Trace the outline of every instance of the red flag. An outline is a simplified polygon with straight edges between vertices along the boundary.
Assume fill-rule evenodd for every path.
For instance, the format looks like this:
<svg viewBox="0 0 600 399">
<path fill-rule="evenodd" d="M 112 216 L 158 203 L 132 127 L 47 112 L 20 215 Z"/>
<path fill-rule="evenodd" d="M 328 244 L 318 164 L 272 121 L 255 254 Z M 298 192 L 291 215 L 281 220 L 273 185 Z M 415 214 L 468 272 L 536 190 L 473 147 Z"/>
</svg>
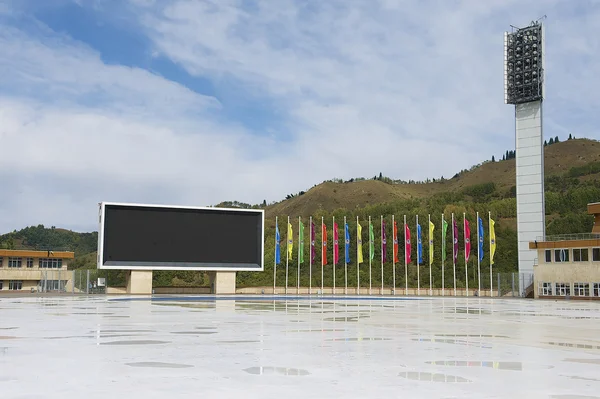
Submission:
<svg viewBox="0 0 600 399">
<path fill-rule="evenodd" d="M 464 228 L 465 240 L 465 261 L 469 262 L 468 261 L 471 250 L 471 246 L 470 239 L 471 233 L 469 223 L 469 221 L 465 218 L 464 222 L 465 224 Z"/>
<path fill-rule="evenodd" d="M 338 264 L 339 259 L 339 255 L 338 236 L 338 227 L 337 223 L 334 223 L 334 233 L 333 231 L 334 238 L 333 236 L 334 242 L 334 258 L 333 262 L 334 266 Z"/>
<path fill-rule="evenodd" d="M 409 264 L 411 263 L 411 249 L 410 230 L 408 224 L 405 224 L 405 255 L 406 263 Z"/>
<path fill-rule="evenodd" d="M 326 226 L 323 222 L 322 227 L 322 266 L 326 265 L 327 263 L 327 231 Z"/>
<path fill-rule="evenodd" d="M 395 263 L 399 263 L 398 256 L 398 239 L 397 222 L 398 221 L 394 220 L 393 235 L 393 255 L 394 261 Z"/>
</svg>

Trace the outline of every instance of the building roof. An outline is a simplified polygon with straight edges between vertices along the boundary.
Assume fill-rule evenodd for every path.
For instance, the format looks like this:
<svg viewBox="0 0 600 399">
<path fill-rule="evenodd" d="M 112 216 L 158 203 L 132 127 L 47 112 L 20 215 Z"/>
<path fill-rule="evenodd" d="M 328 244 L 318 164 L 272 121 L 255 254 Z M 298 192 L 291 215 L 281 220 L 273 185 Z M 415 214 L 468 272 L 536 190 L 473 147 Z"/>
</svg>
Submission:
<svg viewBox="0 0 600 399">
<path fill-rule="evenodd" d="M 0 256 L 5 257 L 22 257 L 45 258 L 59 258 L 74 259 L 74 252 L 68 251 L 45 251 L 33 250 L 19 249 L 15 250 L 7 249 L 0 249 Z"/>
</svg>

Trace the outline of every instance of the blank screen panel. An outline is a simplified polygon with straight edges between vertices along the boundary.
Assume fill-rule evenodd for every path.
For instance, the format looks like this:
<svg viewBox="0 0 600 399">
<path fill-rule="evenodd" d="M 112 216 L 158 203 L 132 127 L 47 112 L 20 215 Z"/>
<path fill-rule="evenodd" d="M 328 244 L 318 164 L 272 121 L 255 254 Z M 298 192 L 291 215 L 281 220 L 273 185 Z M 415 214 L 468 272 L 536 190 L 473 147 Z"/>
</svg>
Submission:
<svg viewBox="0 0 600 399">
<path fill-rule="evenodd" d="M 102 231 L 102 259 L 100 267 L 126 268 L 131 267 L 149 267 L 155 269 L 198 269 L 202 270 L 219 269 L 247 269 L 262 270 L 263 232 L 264 215 L 262 211 L 233 210 L 216 208 L 205 209 L 105 204 L 104 207 Z"/>
</svg>

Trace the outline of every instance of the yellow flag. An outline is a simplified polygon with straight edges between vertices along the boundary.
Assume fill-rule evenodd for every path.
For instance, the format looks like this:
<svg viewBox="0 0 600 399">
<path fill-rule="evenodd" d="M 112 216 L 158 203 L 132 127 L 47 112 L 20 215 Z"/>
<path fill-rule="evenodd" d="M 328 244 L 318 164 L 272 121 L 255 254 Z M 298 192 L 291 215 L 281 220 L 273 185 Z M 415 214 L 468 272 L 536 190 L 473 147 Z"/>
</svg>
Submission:
<svg viewBox="0 0 600 399">
<path fill-rule="evenodd" d="M 288 254 L 288 258 L 292 259 L 293 249 L 293 231 L 291 223 L 288 222 L 288 234 L 287 240 L 288 238 L 287 248 Z"/>
<path fill-rule="evenodd" d="M 432 265 L 434 256 L 434 232 L 435 226 L 430 220 L 429 225 L 429 255 L 430 265 Z"/>
<path fill-rule="evenodd" d="M 495 264 L 493 260 L 496 249 L 496 245 L 495 226 L 495 221 L 490 218 L 489 222 L 490 238 L 490 264 Z"/>
<path fill-rule="evenodd" d="M 357 252 L 358 250 L 357 260 L 358 264 L 363 263 L 362 239 L 362 227 L 359 222 L 358 224 L 357 222 Z"/>
</svg>

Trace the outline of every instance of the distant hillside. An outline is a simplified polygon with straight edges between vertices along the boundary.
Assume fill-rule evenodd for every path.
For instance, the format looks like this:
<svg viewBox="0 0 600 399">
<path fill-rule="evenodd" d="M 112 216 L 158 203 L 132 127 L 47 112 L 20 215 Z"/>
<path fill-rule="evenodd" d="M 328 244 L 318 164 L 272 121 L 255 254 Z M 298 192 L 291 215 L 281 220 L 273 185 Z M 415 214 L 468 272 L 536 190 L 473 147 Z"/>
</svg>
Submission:
<svg viewBox="0 0 600 399">
<path fill-rule="evenodd" d="M 331 216 L 340 221 L 340 237 L 344 236 L 342 221 L 345 215 L 350 222 L 351 236 L 355 237 L 357 215 L 366 232 L 368 216 L 373 217 L 375 227 L 376 249 L 380 244 L 379 218 L 382 214 L 390 227 L 392 213 L 399 219 L 406 215 L 414 235 L 415 218 L 417 214 L 425 233 L 427 216 L 431 215 L 439 230 L 441 212 L 447 215 L 453 212 L 459 217 L 462 235 L 462 213 L 466 213 L 471 225 L 475 226 L 475 213 L 480 212 L 484 219 L 487 232 L 487 212 L 491 212 L 496 224 L 498 250 L 495 260 L 495 272 L 512 272 L 517 270 L 515 171 L 514 153 L 510 153 L 507 161 L 488 161 L 456 174 L 450 178 L 433 178 L 421 183 L 395 181 L 382 175 L 366 179 L 359 178 L 344 182 L 324 182 L 278 203 L 254 205 L 229 200 L 216 206 L 248 208 L 264 208 L 266 212 L 265 247 L 265 273 L 248 272 L 238 273 L 238 286 L 272 285 L 274 253 L 274 232 L 275 216 L 279 217 L 279 229 L 285 234 L 285 220 L 289 215 L 296 225 L 298 216 L 304 217 L 306 225 L 308 216 L 313 216 L 317 222 L 323 217 L 331 229 Z M 600 143 L 594 140 L 574 139 L 545 146 L 545 174 L 547 235 L 590 231 L 593 221 L 586 213 L 586 203 L 600 201 Z M 39 225 L 0 236 L 0 247 L 9 248 L 24 247 L 42 249 L 53 248 L 75 250 L 76 258 L 69 268 L 96 268 L 97 233 L 78 233 L 53 227 L 49 228 Z M 206 274 L 190 272 L 159 272 L 154 274 L 155 286 L 207 284 Z M 464 286 L 464 263 L 458 266 L 458 287 Z M 378 255 L 373 262 L 373 279 L 380 281 Z M 124 283 L 123 273 L 116 272 L 108 280 L 120 284 Z M 308 284 L 308 269 L 305 264 L 301 270 L 301 284 Z M 403 263 L 396 276 L 398 287 L 404 284 Z M 439 255 L 434 261 L 434 281 L 439 281 Z M 391 265 L 384 270 L 384 279 L 387 285 L 391 282 Z M 285 281 L 284 266 L 278 268 L 278 281 Z M 410 269 L 409 284 L 416 284 L 415 270 Z M 428 268 L 422 268 L 421 281 L 428 281 Z M 355 281 L 355 267 L 349 267 L 349 281 Z M 343 285 L 343 273 L 337 273 L 336 284 Z M 289 284 L 295 286 L 296 273 L 290 273 Z M 438 251 L 441 237 L 437 234 L 433 242 Z M 326 285 L 332 283 L 331 274 L 326 273 Z M 351 242 L 351 253 L 356 254 L 355 241 Z M 427 239 L 423 239 L 425 255 L 428 251 Z M 320 241 L 320 231 L 318 227 L 316 241 Z M 306 260 L 310 248 L 306 245 Z M 403 245 L 399 257 L 403 259 Z M 282 239 L 282 256 L 285 253 Z M 312 284 L 321 284 L 317 279 Z M 343 260 L 343 247 L 340 251 Z"/>
<path fill-rule="evenodd" d="M 347 182 L 325 182 L 314 187 L 302 194 L 266 207 L 266 213 L 268 217 L 282 214 L 307 217 L 320 210 L 331 212 L 338 208 L 355 209 L 374 204 L 388 203 L 401 199 L 421 199 L 445 193 L 455 193 L 468 192 L 470 188 L 482 187 L 493 183 L 495 191 L 501 196 L 514 196 L 513 190 L 516 183 L 515 158 L 502 161 L 487 161 L 468 170 L 456 173 L 452 178 L 444 177 L 436 178 L 427 183 L 394 183 L 389 177 L 382 180 L 354 180 Z M 587 139 L 573 139 L 544 147 L 545 151 L 545 177 L 567 174 L 571 168 L 581 168 L 600 161 L 600 142 Z M 600 177 L 600 170 L 591 169 L 585 179 L 595 179 Z"/>
</svg>

